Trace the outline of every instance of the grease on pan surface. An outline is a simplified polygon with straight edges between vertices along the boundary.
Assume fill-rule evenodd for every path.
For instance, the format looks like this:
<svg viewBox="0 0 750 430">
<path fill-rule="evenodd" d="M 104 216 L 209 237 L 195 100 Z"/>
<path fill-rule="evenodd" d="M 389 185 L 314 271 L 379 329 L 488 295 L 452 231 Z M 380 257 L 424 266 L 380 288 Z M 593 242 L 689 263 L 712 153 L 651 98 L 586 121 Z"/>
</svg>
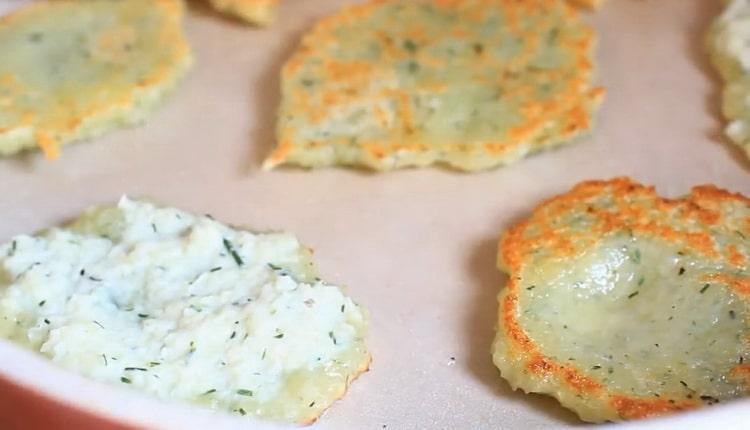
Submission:
<svg viewBox="0 0 750 430">
<path fill-rule="evenodd" d="M 732 0 L 727 2 L 726 10 L 716 20 L 709 34 L 709 47 L 714 65 L 720 73 L 724 82 L 722 112 L 729 122 L 725 130 L 726 135 L 750 156 L 750 105 L 747 100 L 750 96 L 750 0 Z"/>
<path fill-rule="evenodd" d="M 235 17 L 250 23 L 260 25 L 270 25 L 275 19 L 279 0 L 209 0 L 211 5 L 218 11 Z"/>
<path fill-rule="evenodd" d="M 287 163 L 311 168 L 336 164 L 361 166 L 381 170 L 438 163 L 464 170 L 482 170 L 513 162 L 533 152 L 570 142 L 592 129 L 592 117 L 603 95 L 603 89 L 592 87 L 594 31 L 580 20 L 577 10 L 563 1 L 451 0 L 424 2 L 375 1 L 350 7 L 318 23 L 284 67 L 282 74 L 282 99 L 277 128 L 278 146 L 263 165 L 268 168 Z"/>
<path fill-rule="evenodd" d="M 317 279 L 310 252 L 288 233 L 256 234 L 228 227 L 207 216 L 196 216 L 174 209 L 157 207 L 149 203 L 122 199 L 118 205 L 91 210 L 68 228 L 51 230 L 35 236 L 20 235 L 0 247 L 0 335 L 40 352 L 65 368 L 108 383 L 137 388 L 163 399 L 188 401 L 241 415 L 251 415 L 275 420 L 310 423 L 345 392 L 350 382 L 369 367 L 370 357 L 365 346 L 366 315 L 341 289 Z"/>
<path fill-rule="evenodd" d="M 583 182 L 568 193 L 541 204 L 528 219 L 509 230 L 501 242 L 499 265 L 510 277 L 499 297 L 498 333 L 493 348 L 493 360 L 513 388 L 552 395 L 586 421 L 599 422 L 642 418 L 705 406 L 750 394 L 750 331 L 748 326 L 750 285 L 750 199 L 709 186 L 695 187 L 689 196 L 678 200 L 661 199 L 653 189 L 622 178 L 600 182 Z"/>
<path fill-rule="evenodd" d="M 181 30 L 183 7 L 180 0 L 78 1 L 61 0 L 38 2 L 0 19 L 0 155 L 8 155 L 40 146 L 51 159 L 59 155 L 59 146 L 77 140 L 93 137 L 119 126 L 136 124 L 144 120 L 184 74 L 192 62 L 191 52 Z"/>
</svg>

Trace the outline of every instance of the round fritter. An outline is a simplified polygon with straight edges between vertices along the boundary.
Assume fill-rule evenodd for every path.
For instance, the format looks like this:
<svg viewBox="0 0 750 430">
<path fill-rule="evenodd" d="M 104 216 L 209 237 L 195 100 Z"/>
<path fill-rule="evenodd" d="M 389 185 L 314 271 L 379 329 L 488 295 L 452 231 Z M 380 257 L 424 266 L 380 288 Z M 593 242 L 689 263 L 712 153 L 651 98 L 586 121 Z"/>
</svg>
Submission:
<svg viewBox="0 0 750 430">
<path fill-rule="evenodd" d="M 510 277 L 499 297 L 498 333 L 493 348 L 493 360 L 513 388 L 552 395 L 586 421 L 599 422 L 642 418 L 710 405 L 750 394 L 750 265 L 750 199 L 709 186 L 695 187 L 689 196 L 676 200 L 661 199 L 653 189 L 623 178 L 606 181 L 583 182 L 566 194 L 544 203 L 526 220 L 509 230 L 501 242 L 499 265 Z"/>
<path fill-rule="evenodd" d="M 183 8 L 181 0 L 130 0 L 126 1 L 92 0 L 85 1 L 57 0 L 37 2 L 0 19 L 0 155 L 8 155 L 39 146 L 51 158 L 58 157 L 60 145 L 97 135 L 116 127 L 141 122 L 176 84 L 192 63 L 192 55 L 181 29 Z"/>
<path fill-rule="evenodd" d="M 575 7 L 561 0 L 449 0 L 414 2 L 375 0 L 349 7 L 321 21 L 304 39 L 282 71 L 282 99 L 277 127 L 278 146 L 265 163 L 266 169 L 285 163 L 314 168 L 336 164 L 361 166 L 381 170 L 438 163 L 469 171 L 491 168 L 518 160 L 531 153 L 575 140 L 592 128 L 592 117 L 603 96 L 603 89 L 592 87 L 594 31 L 582 22 Z"/>
<path fill-rule="evenodd" d="M 352 380 L 368 368 L 371 359 L 364 340 L 367 327 L 366 312 L 338 287 L 318 279 L 310 250 L 289 233 L 253 233 L 228 227 L 207 216 L 197 216 L 175 209 L 158 207 L 146 202 L 122 199 L 118 205 L 91 210 L 67 228 L 55 228 L 35 236 L 21 235 L 0 246 L 0 336 L 35 350 L 63 367 L 103 382 L 138 389 L 165 400 L 186 401 L 233 413 L 287 422 L 310 423 L 344 393 Z"/>
<path fill-rule="evenodd" d="M 722 110 L 724 115 L 730 122 L 725 129 L 726 135 L 750 156 L 750 108 L 747 101 L 750 96 L 750 0 L 727 0 L 726 10 L 717 18 L 710 31 L 708 43 L 712 61 L 721 75 L 724 82 Z"/>
<path fill-rule="evenodd" d="M 263 25 L 270 25 L 275 19 L 279 0 L 209 0 L 211 6 L 218 11 L 235 17 L 252 24 Z"/>
</svg>

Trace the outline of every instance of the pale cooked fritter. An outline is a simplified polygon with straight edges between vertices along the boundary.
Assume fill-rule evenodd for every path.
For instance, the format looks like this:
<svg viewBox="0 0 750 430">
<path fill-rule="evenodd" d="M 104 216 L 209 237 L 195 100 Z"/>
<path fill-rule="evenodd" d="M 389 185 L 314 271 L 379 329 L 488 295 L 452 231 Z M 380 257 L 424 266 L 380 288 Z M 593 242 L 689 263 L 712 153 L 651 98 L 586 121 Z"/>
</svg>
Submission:
<svg viewBox="0 0 750 430">
<path fill-rule="evenodd" d="M 725 134 L 750 157 L 750 106 L 747 101 L 750 96 L 750 3 L 746 0 L 730 0 L 726 2 L 726 9 L 715 21 L 709 34 L 708 45 L 713 63 L 720 74 L 724 83 L 722 94 L 722 110 L 723 114 L 729 122 L 725 128 Z"/>
<path fill-rule="evenodd" d="M 310 250 L 288 233 L 256 233 L 232 228 L 211 218 L 125 198 L 118 205 L 92 209 L 67 228 L 54 228 L 36 235 L 18 235 L 0 247 L 0 336 L 39 352 L 60 366 L 102 382 L 137 389 L 167 401 L 186 401 L 226 412 L 287 422 L 310 423 L 343 394 L 353 379 L 366 370 L 371 359 L 364 340 L 367 324 L 365 312 L 338 287 L 318 279 Z"/>
<path fill-rule="evenodd" d="M 181 0 L 135 0 L 121 1 L 99 0 L 57 0 L 36 2 L 0 19 L 0 155 L 10 155 L 25 150 L 40 147 L 50 159 L 58 157 L 61 145 L 96 136 L 123 125 L 132 125 L 144 121 L 174 87 L 192 63 L 192 54 L 181 27 L 183 8 Z"/>
<path fill-rule="evenodd" d="M 286 163 L 312 168 L 339 164 L 386 170 L 437 163 L 468 171 L 487 169 L 519 160 L 529 154 L 576 140 L 592 130 L 594 114 L 603 96 L 603 90 L 594 86 L 592 53 L 595 43 L 594 31 L 580 19 L 576 8 L 561 0 L 455 0 L 412 2 L 376 0 L 347 8 L 315 25 L 282 70 L 282 98 L 277 127 L 278 146 L 264 163 L 267 169 Z"/>
</svg>

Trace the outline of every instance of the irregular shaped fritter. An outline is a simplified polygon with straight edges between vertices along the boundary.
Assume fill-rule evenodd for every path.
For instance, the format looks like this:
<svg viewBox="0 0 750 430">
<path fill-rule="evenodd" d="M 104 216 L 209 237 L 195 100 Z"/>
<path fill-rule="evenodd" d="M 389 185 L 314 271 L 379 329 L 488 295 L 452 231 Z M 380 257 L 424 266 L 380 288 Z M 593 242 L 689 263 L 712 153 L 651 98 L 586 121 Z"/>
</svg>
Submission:
<svg viewBox="0 0 750 430">
<path fill-rule="evenodd" d="M 37 2 L 0 19 L 0 155 L 8 155 L 39 146 L 52 159 L 59 155 L 59 146 L 73 141 L 96 136 L 116 127 L 142 122 L 184 75 L 192 61 L 191 51 L 184 37 L 181 26 L 183 8 L 181 0 L 130 0 L 126 1 L 92 0 L 84 1 L 56 0 Z"/>
<path fill-rule="evenodd" d="M 310 252 L 288 233 L 255 234 L 225 226 L 207 216 L 198 216 L 123 198 L 119 205 L 92 210 L 66 229 L 53 229 L 36 236 L 18 236 L 0 247 L 0 335 L 41 353 L 61 366 L 103 382 L 132 386 L 163 399 L 188 401 L 242 415 L 251 415 L 275 420 L 310 423 L 343 394 L 351 381 L 368 368 L 370 357 L 365 345 L 366 315 L 341 289 L 317 279 Z"/>
<path fill-rule="evenodd" d="M 513 162 L 533 152 L 570 142 L 592 129 L 592 117 L 603 95 L 603 89 L 592 87 L 594 32 L 579 19 L 577 9 L 560 0 L 446 0 L 423 2 L 376 0 L 350 7 L 318 23 L 284 67 L 282 74 L 282 98 L 277 128 L 278 146 L 263 166 L 268 169 L 284 163 L 303 166 L 356 165 L 381 170 L 440 163 L 468 171 L 486 169 Z"/>
<path fill-rule="evenodd" d="M 725 129 L 725 134 L 750 157 L 750 104 L 748 100 L 750 96 L 750 0 L 728 0 L 725 11 L 715 21 L 710 31 L 708 43 L 712 61 L 724 81 L 722 111 L 729 122 Z"/>
<path fill-rule="evenodd" d="M 252 24 L 263 25 L 270 25 L 275 19 L 279 0 L 209 0 L 211 5 L 218 11 L 238 18 Z"/>
<path fill-rule="evenodd" d="M 623 178 L 581 183 L 570 192 L 541 204 L 529 218 L 509 230 L 501 242 L 499 265 L 510 277 L 499 297 L 500 306 L 497 335 L 493 348 L 493 360 L 513 388 L 551 395 L 586 421 L 598 422 L 644 418 L 714 404 L 750 394 L 750 263 L 750 199 L 709 186 L 695 187 L 689 196 L 676 200 L 660 198 L 653 189 Z"/>
</svg>

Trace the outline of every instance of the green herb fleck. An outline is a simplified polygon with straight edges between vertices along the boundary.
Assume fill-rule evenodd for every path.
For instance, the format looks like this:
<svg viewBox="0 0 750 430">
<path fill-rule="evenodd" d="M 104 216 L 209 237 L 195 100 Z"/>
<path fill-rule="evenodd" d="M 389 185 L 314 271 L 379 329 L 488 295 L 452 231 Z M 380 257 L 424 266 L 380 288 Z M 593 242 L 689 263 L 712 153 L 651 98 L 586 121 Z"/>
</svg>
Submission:
<svg viewBox="0 0 750 430">
<path fill-rule="evenodd" d="M 216 272 L 222 270 L 222 267 L 218 266 L 220 267 L 215 267 L 211 269 L 210 270 L 209 272 L 211 273 Z"/>
<path fill-rule="evenodd" d="M 730 310 L 729 312 L 729 316 L 731 319 L 735 319 L 736 318 L 736 314 L 734 310 Z"/>
<path fill-rule="evenodd" d="M 531 286 L 526 288 L 526 290 L 530 290 L 528 291 L 535 289 L 536 286 L 534 285 Z"/>
<path fill-rule="evenodd" d="M 123 376 L 123 377 L 120 378 L 120 379 L 122 383 L 131 384 L 132 381 L 128 378 Z"/>
<path fill-rule="evenodd" d="M 139 313 L 136 315 L 140 318 L 144 318 L 144 319 L 149 317 L 149 314 L 145 314 Z"/>
<path fill-rule="evenodd" d="M 101 282 L 102 280 L 102 279 L 92 276 L 90 276 L 87 278 L 93 282 Z"/>
<path fill-rule="evenodd" d="M 597 365 L 593 365 L 595 366 L 592 366 L 592 370 L 596 370 L 601 369 L 601 366 Z"/>
<path fill-rule="evenodd" d="M 711 405 L 715 403 L 719 403 L 721 401 L 720 400 L 714 397 L 706 395 L 701 395 L 700 398 L 701 400 L 710 404 Z"/>
<path fill-rule="evenodd" d="M 104 362 L 105 366 L 108 366 L 108 361 L 106 355 L 103 353 L 101 354 Z"/>
<path fill-rule="evenodd" d="M 265 349 L 264 348 L 261 359 L 264 360 L 266 356 L 267 350 Z"/>
<path fill-rule="evenodd" d="M 275 271 L 279 271 L 283 269 L 282 268 L 271 263 L 267 263 L 268 267 L 273 270 Z"/>
<path fill-rule="evenodd" d="M 344 313 L 345 309 L 345 304 L 342 304 L 340 309 L 341 313 Z"/>
<path fill-rule="evenodd" d="M 406 39 L 403 44 L 404 49 L 408 51 L 413 54 L 417 51 L 418 47 L 412 40 L 408 39 Z"/>
<path fill-rule="evenodd" d="M 246 414 L 246 411 L 242 408 L 240 407 L 237 411 L 243 416 L 247 415 Z"/>
<path fill-rule="evenodd" d="M 189 352 L 192 353 L 197 349 L 195 345 L 195 341 L 191 341 L 189 345 Z"/>
<path fill-rule="evenodd" d="M 223 239 L 223 244 L 225 248 L 230 254 L 238 266 L 242 266 L 244 263 L 243 261 L 235 250 L 233 246 L 227 239 Z"/>
<path fill-rule="evenodd" d="M 314 406 L 316 402 L 314 401 L 312 401 L 308 406 L 309 408 L 310 406 L 310 408 Z"/>
<path fill-rule="evenodd" d="M 8 256 L 10 257 L 14 255 L 17 249 L 17 241 L 15 240 L 13 240 L 11 246 Z"/>
<path fill-rule="evenodd" d="M 210 389 L 201 394 L 204 395 L 206 395 L 211 394 L 216 392 L 216 389 Z"/>
<path fill-rule="evenodd" d="M 639 249 L 635 249 L 635 250 L 631 256 L 631 259 L 634 263 L 639 264 L 641 260 L 641 252 Z"/>
<path fill-rule="evenodd" d="M 557 38 L 558 39 L 560 31 L 559 28 L 554 28 L 547 34 L 548 43 L 552 44 L 556 43 Z"/>
<path fill-rule="evenodd" d="M 680 267 L 678 273 L 679 276 L 683 275 L 685 273 L 685 269 L 684 267 Z"/>
<path fill-rule="evenodd" d="M 276 339 L 280 339 L 284 337 L 284 333 L 279 333 L 281 334 L 278 334 L 274 336 Z"/>
<path fill-rule="evenodd" d="M 151 361 L 153 362 L 149 362 L 149 366 L 152 367 L 158 366 L 162 363 L 158 362 L 157 362 Z"/>
<path fill-rule="evenodd" d="M 634 292 L 629 295 L 628 294 L 628 299 L 631 299 L 639 294 L 639 291 L 636 291 Z"/>
<path fill-rule="evenodd" d="M 328 334 L 330 339 L 331 339 L 334 345 L 337 345 L 337 340 L 333 332 L 331 330 Z"/>
<path fill-rule="evenodd" d="M 103 325 L 97 321 L 95 320 L 92 322 L 101 328 L 101 329 L 105 329 Z"/>
<path fill-rule="evenodd" d="M 310 79 L 303 79 L 301 82 L 303 86 L 307 87 L 311 87 L 315 84 L 314 80 Z"/>
<path fill-rule="evenodd" d="M 253 391 L 245 389 L 240 389 L 235 392 L 239 395 L 246 396 L 253 396 Z"/>
<path fill-rule="evenodd" d="M 49 325 L 50 323 L 49 319 L 46 318 L 43 320 L 45 324 Z"/>
<path fill-rule="evenodd" d="M 710 286 L 710 284 L 705 284 L 700 291 L 701 294 L 705 293 L 706 291 Z"/>
<path fill-rule="evenodd" d="M 642 286 L 643 285 L 645 281 L 645 277 L 643 276 L 641 276 L 638 281 L 637 284 L 638 286 Z"/>
<path fill-rule="evenodd" d="M 188 285 L 192 285 L 199 279 L 200 279 L 202 275 L 203 277 L 203 273 L 201 273 L 197 275 L 188 283 Z"/>
<path fill-rule="evenodd" d="M 127 367 L 123 369 L 126 371 L 142 371 L 144 372 L 148 370 L 149 369 L 138 367 Z"/>
<path fill-rule="evenodd" d="M 739 235 L 742 239 L 746 239 L 746 237 L 741 231 L 737 230 L 738 231 L 735 231 L 737 235 Z"/>
<path fill-rule="evenodd" d="M 154 233 L 158 233 L 156 225 L 153 223 L 151 223 L 151 226 Z"/>
<path fill-rule="evenodd" d="M 47 300 L 43 300 L 39 302 L 38 305 L 39 307 L 40 305 L 40 307 L 45 305 L 46 301 Z"/>
<path fill-rule="evenodd" d="M 234 339 L 236 336 L 236 331 L 233 331 L 231 334 L 229 339 Z"/>
</svg>

